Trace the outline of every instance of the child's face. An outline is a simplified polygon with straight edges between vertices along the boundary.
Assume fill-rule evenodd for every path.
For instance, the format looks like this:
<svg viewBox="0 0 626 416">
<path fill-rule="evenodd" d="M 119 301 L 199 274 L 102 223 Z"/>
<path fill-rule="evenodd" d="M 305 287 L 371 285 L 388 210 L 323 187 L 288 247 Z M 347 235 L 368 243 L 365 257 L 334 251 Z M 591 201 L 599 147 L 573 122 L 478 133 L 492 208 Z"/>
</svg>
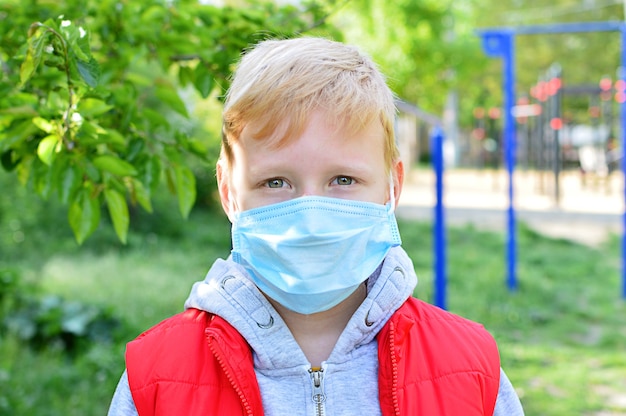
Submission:
<svg viewBox="0 0 626 416">
<path fill-rule="evenodd" d="M 252 138 L 255 126 L 250 124 L 244 128 L 239 140 L 232 145 L 233 157 L 229 173 L 224 165 L 218 164 L 218 180 L 221 200 L 226 213 L 230 216 L 233 210 L 242 211 L 303 196 L 321 196 L 371 202 L 383 204 L 389 201 L 389 186 L 390 176 L 385 167 L 383 126 L 376 119 L 358 134 L 346 134 L 326 123 L 323 112 L 314 112 L 300 136 L 289 141 L 281 147 L 271 146 L 265 141 Z M 399 160 L 392 167 L 395 185 L 396 203 L 399 196 L 402 182 L 402 165 Z"/>
</svg>

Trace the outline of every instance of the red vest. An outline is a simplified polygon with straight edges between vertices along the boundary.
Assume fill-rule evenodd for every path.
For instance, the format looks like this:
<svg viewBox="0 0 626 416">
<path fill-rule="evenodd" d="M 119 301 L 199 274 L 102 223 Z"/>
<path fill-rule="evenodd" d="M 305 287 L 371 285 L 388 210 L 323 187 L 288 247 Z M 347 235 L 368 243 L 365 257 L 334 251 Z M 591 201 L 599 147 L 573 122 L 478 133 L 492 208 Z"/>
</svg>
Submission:
<svg viewBox="0 0 626 416">
<path fill-rule="evenodd" d="M 492 415 L 499 388 L 500 363 L 495 341 L 482 326 L 411 297 L 394 315 L 378 334 L 379 378 L 380 405 L 384 416 L 426 415 L 475 416 Z M 126 362 L 131 393 L 140 416 L 263 415 L 262 402 L 253 366 L 251 350 L 241 335 L 222 318 L 199 310 L 191 309 L 164 321 L 127 345 Z"/>
</svg>

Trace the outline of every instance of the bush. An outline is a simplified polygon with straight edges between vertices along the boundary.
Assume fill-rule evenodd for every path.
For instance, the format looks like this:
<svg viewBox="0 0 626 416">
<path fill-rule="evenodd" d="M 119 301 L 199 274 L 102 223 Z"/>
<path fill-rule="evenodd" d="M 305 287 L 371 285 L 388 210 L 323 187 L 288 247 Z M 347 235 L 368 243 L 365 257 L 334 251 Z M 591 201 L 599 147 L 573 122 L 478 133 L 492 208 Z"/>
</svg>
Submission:
<svg viewBox="0 0 626 416">
<path fill-rule="evenodd" d="M 105 344 L 112 344 L 117 338 L 117 334 L 122 327 L 122 321 L 114 315 L 111 308 L 103 308 L 74 301 L 69 301 L 59 296 L 51 295 L 37 295 L 37 288 L 33 285 L 22 284 L 17 270 L 5 268 L 0 270 L 0 333 L 14 337 L 37 350 L 51 348 L 64 351 L 71 355 L 75 355 L 86 350 L 92 343 Z"/>
</svg>

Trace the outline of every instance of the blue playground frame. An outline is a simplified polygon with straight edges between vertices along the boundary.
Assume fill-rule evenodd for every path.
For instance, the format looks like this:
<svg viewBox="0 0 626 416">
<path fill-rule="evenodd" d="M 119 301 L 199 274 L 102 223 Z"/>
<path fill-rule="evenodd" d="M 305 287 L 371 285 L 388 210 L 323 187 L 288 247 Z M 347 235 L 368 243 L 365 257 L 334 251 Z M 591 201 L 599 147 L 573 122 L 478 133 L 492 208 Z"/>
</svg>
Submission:
<svg viewBox="0 0 626 416">
<path fill-rule="evenodd" d="M 512 109 L 515 103 L 515 36 L 522 35 L 617 31 L 621 33 L 621 70 L 619 76 L 621 80 L 626 81 L 626 22 L 609 21 L 605 22 L 588 22 L 527 26 L 512 28 L 494 28 L 477 31 L 482 39 L 483 50 L 489 57 L 499 57 L 503 60 L 504 122 L 504 134 L 505 160 L 508 177 L 508 199 L 509 203 L 507 211 L 507 270 L 506 283 L 510 291 L 515 291 L 518 287 L 516 272 L 516 220 L 513 199 L 514 194 L 513 173 L 515 167 L 516 141 L 516 127 Z M 621 103 L 620 108 L 621 130 L 621 169 L 626 179 L 626 103 Z M 622 291 L 621 296 L 626 300 L 626 209 L 623 214 L 622 245 Z M 626 205 L 626 180 L 624 180 L 624 201 Z"/>
</svg>

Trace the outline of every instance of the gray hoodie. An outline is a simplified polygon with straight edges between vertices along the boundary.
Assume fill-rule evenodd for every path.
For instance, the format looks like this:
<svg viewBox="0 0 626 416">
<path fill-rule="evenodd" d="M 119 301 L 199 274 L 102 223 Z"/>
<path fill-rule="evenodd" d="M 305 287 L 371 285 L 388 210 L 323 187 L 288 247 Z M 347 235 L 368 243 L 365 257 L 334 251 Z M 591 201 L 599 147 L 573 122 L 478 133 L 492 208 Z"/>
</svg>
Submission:
<svg viewBox="0 0 626 416">
<path fill-rule="evenodd" d="M 322 364 L 322 372 L 310 373 L 311 366 L 280 316 L 252 282 L 242 267 L 230 260 L 217 260 L 203 281 L 194 284 L 184 307 L 201 309 L 221 316 L 242 334 L 253 350 L 254 364 L 266 415 L 316 415 L 321 410 L 330 415 L 381 415 L 378 397 L 378 367 L 376 335 L 389 318 L 413 292 L 417 282 L 412 263 L 402 248 L 396 247 L 391 250 L 383 263 L 367 281 L 367 297 L 352 317 L 327 360 Z M 519 400 L 503 371 L 494 416 L 511 416 L 524 415 Z M 137 415 L 125 372 L 117 388 L 108 415 Z M 316 403 L 314 394 L 322 394 L 323 402 Z"/>
</svg>

